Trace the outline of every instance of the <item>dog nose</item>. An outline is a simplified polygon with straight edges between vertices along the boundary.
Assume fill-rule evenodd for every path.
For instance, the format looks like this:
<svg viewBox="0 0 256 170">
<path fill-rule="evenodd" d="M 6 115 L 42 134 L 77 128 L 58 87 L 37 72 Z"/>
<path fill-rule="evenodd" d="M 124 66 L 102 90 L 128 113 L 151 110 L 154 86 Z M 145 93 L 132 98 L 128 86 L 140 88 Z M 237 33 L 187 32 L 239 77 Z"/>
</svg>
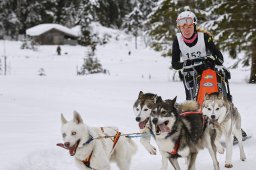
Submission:
<svg viewBox="0 0 256 170">
<path fill-rule="evenodd" d="M 64 145 L 67 149 L 68 148 L 70 147 L 70 143 L 69 142 L 65 142 Z"/>
<path fill-rule="evenodd" d="M 151 121 L 155 124 L 159 121 L 157 120 L 159 119 L 155 118 Z"/>
<path fill-rule="evenodd" d="M 140 117 L 136 117 L 136 121 L 139 122 L 140 122 L 141 118 Z"/>
<path fill-rule="evenodd" d="M 215 115 L 211 115 L 211 119 L 215 119 L 216 116 Z"/>
</svg>

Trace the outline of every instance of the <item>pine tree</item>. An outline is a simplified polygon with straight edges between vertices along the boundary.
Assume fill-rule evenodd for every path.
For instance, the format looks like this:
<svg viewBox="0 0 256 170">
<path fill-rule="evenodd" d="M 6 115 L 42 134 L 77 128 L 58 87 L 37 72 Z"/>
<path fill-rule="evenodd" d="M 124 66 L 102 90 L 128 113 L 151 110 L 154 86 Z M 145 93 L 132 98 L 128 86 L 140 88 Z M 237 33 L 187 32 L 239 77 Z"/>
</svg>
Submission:
<svg viewBox="0 0 256 170">
<path fill-rule="evenodd" d="M 137 50 L 137 38 L 139 35 L 139 34 L 142 30 L 143 24 L 142 26 L 143 22 L 143 15 L 141 11 L 139 9 L 139 4 L 140 6 L 139 2 L 138 5 L 136 2 L 134 9 L 131 13 L 126 16 L 127 31 L 130 32 L 132 32 L 135 38 L 135 47 Z"/>
<path fill-rule="evenodd" d="M 95 51 L 94 51 L 95 49 L 92 45 L 91 47 L 91 51 L 89 51 L 87 55 L 84 59 L 84 62 L 80 70 L 77 74 L 79 75 L 92 74 L 96 73 L 100 73 L 104 72 L 104 71 L 100 62 L 95 55 Z"/>
<path fill-rule="evenodd" d="M 1 2 L 0 9 L 1 15 L 0 13 L 1 18 L 1 21 L 4 34 L 9 36 L 13 39 L 17 39 L 18 37 L 20 26 L 21 28 L 21 23 L 17 16 L 16 11 L 17 5 L 17 1 L 13 0 L 9 0 L 9 1 L 6 0 Z"/>
<path fill-rule="evenodd" d="M 93 3 L 89 0 L 81 0 L 79 4 L 78 10 L 77 11 L 78 15 L 76 17 L 78 20 L 76 24 L 81 26 L 82 37 L 79 38 L 79 43 L 82 45 L 89 45 L 91 44 L 90 31 L 89 27 L 90 23 L 94 20 L 95 16 L 95 12 L 94 7 L 98 5 L 96 0 L 95 3 Z"/>
<path fill-rule="evenodd" d="M 244 65 L 248 65 L 251 60 L 251 75 L 248 83 L 256 83 L 256 22 L 255 18 L 256 12 L 256 2 L 253 0 L 238 0 L 220 1 L 220 0 L 215 2 L 215 6 L 209 10 L 211 17 L 215 21 L 205 24 L 209 29 L 213 30 L 220 43 L 219 46 L 224 50 L 229 51 L 231 57 L 236 58 L 238 53 L 245 50 L 245 56 L 243 60 Z"/>
</svg>

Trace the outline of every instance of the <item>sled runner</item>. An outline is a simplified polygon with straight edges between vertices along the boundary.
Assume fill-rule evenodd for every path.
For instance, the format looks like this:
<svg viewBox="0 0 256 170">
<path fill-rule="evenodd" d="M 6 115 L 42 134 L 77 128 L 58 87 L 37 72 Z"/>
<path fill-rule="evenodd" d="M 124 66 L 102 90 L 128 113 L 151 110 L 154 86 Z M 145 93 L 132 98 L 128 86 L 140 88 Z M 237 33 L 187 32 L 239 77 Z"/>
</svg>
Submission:
<svg viewBox="0 0 256 170">
<path fill-rule="evenodd" d="M 242 139 L 242 141 L 245 141 L 252 138 L 252 136 L 248 135 L 250 136 L 244 136 Z M 234 145 L 238 144 L 238 140 L 234 139 L 233 141 L 233 145 Z M 226 145 L 224 141 L 221 141 L 221 145 L 224 147 L 226 147 Z"/>
</svg>

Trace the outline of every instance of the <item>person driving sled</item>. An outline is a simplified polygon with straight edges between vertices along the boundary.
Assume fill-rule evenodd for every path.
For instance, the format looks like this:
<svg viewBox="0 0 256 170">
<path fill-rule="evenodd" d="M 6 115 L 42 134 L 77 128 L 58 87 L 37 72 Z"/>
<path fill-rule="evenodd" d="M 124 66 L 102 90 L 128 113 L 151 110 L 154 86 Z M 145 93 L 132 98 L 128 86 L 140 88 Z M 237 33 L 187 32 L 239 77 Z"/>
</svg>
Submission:
<svg viewBox="0 0 256 170">
<path fill-rule="evenodd" d="M 172 67 L 177 70 L 179 70 L 186 66 L 194 65 L 195 62 L 199 62 L 203 59 L 204 61 L 204 65 L 200 65 L 194 67 L 198 75 L 201 75 L 204 69 L 206 64 L 212 68 L 216 65 L 222 65 L 224 61 L 223 60 L 223 55 L 216 46 L 213 41 L 212 37 L 209 33 L 199 32 L 196 27 L 197 19 L 194 13 L 190 11 L 184 11 L 178 15 L 176 22 L 177 22 L 177 26 L 180 31 L 176 36 L 173 41 L 172 54 Z M 186 97 L 187 100 L 193 100 L 194 97 L 190 94 L 189 90 L 185 85 Z M 211 54 L 211 58 L 206 56 L 210 56 Z M 205 56 L 206 58 L 201 58 Z M 182 62 L 181 60 L 182 57 Z"/>
<path fill-rule="evenodd" d="M 213 41 L 211 34 L 205 31 L 201 31 L 200 29 L 197 29 L 197 17 L 193 12 L 189 11 L 184 11 L 178 15 L 176 22 L 178 29 L 181 33 L 177 33 L 173 41 L 172 52 L 172 66 L 175 70 L 179 70 L 183 69 L 183 74 L 179 72 L 180 77 L 183 81 L 185 89 L 186 96 L 186 100 L 196 100 L 197 95 L 199 86 L 200 80 L 196 80 L 196 78 L 200 77 L 205 69 L 208 68 L 214 69 L 216 65 L 222 65 L 224 61 L 223 56 L 219 49 L 216 46 Z M 228 100 L 232 100 L 232 96 L 230 94 L 227 96 Z M 242 130 L 243 137 L 248 135 Z M 185 70 L 188 72 L 184 71 L 185 68 L 189 68 Z"/>
</svg>

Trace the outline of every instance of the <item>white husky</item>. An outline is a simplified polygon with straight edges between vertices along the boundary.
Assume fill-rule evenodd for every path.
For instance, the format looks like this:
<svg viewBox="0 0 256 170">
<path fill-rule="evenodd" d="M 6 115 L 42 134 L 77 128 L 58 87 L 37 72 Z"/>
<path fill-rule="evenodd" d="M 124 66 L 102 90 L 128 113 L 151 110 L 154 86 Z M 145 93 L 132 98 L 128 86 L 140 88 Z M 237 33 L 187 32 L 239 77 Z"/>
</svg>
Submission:
<svg viewBox="0 0 256 170">
<path fill-rule="evenodd" d="M 233 103 L 225 99 L 224 99 L 222 94 L 214 93 L 212 94 L 206 94 L 202 108 L 203 114 L 207 115 L 213 121 L 217 121 L 221 128 L 222 133 L 224 133 L 225 137 L 226 147 L 227 145 L 225 167 L 227 168 L 231 168 L 233 167 L 231 159 L 232 159 L 233 136 L 233 135 L 238 139 L 240 152 L 240 158 L 243 162 L 246 158 L 242 143 L 241 124 L 241 117 L 236 107 L 234 107 Z"/>
<path fill-rule="evenodd" d="M 130 139 L 121 135 L 121 134 L 116 128 L 110 127 L 90 127 L 85 124 L 84 123 L 80 115 L 75 110 L 74 113 L 73 120 L 69 121 L 66 120 L 62 114 L 61 116 L 62 128 L 61 128 L 64 144 L 57 144 L 57 145 L 69 150 L 70 155 L 75 157 L 75 161 L 78 167 L 82 170 L 110 170 L 110 161 L 115 161 L 120 170 L 128 170 L 130 166 L 132 156 L 136 153 L 137 148 L 135 143 Z M 112 138 L 103 138 L 109 136 Z M 95 139 L 99 137 L 101 139 Z"/>
</svg>

